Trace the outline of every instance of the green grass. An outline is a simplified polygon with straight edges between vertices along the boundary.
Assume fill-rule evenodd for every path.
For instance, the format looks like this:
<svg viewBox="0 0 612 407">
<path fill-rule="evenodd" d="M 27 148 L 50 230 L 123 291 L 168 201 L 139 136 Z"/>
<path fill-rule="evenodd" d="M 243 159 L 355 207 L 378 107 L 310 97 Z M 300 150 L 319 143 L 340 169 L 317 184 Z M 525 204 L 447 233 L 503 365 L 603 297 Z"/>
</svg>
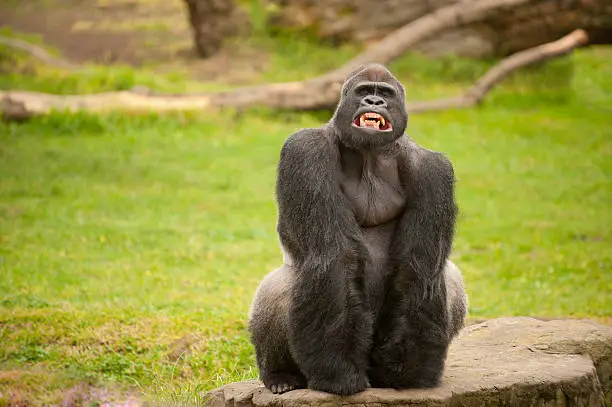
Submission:
<svg viewBox="0 0 612 407">
<path fill-rule="evenodd" d="M 245 326 L 249 303 L 260 279 L 281 261 L 275 230 L 274 182 L 279 150 L 285 138 L 299 128 L 320 125 L 330 113 L 289 113 L 255 109 L 245 112 L 136 116 L 115 114 L 103 116 L 56 114 L 22 123 L 0 123 L 0 394 L 0 406 L 20 400 L 36 405 L 66 398 L 66 389 L 103 388 L 134 389 L 156 399 L 197 403 L 205 390 L 230 381 L 256 377 L 254 357 Z M 454 163 L 458 180 L 457 197 L 461 212 L 453 257 L 465 273 L 472 317 L 515 315 L 592 317 L 604 319 L 612 315 L 612 211 L 612 85 L 611 48 L 597 48 L 515 75 L 478 109 L 412 116 L 408 133 L 424 146 L 447 153 Z M 167 77 L 126 68 L 95 68 L 86 73 L 69 74 L 30 66 L 38 75 L 0 74 L 0 88 L 20 87 L 62 93 L 128 88 L 143 82 L 164 90 Z M 412 54 L 391 65 L 406 85 L 411 100 L 456 94 L 492 64 L 449 58 L 436 62 Z M 321 72 L 355 52 L 347 48 L 334 57 L 328 47 L 305 43 L 290 53 L 273 57 L 261 80 L 297 79 Z M 188 78 L 175 77 L 176 89 L 190 88 Z M 307 65 L 307 54 L 320 62 Z M 294 78 L 289 68 L 297 62 Z"/>
</svg>

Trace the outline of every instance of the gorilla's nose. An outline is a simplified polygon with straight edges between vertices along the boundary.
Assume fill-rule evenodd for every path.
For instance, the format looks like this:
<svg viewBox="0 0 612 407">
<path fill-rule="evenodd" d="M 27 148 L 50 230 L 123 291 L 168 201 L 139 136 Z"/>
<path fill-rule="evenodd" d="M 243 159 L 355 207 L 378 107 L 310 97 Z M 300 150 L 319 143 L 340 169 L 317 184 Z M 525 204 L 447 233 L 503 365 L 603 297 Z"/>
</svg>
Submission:
<svg viewBox="0 0 612 407">
<path fill-rule="evenodd" d="M 374 95 L 368 95 L 362 99 L 362 104 L 367 106 L 386 107 L 387 105 L 386 100 L 381 97 Z"/>
</svg>

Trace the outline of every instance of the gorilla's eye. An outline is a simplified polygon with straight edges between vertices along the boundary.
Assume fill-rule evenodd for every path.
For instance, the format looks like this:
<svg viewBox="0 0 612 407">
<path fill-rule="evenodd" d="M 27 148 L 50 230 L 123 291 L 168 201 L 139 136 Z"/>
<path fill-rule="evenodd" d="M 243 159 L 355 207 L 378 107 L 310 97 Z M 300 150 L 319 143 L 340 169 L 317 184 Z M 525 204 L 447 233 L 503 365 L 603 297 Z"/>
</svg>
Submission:
<svg viewBox="0 0 612 407">
<path fill-rule="evenodd" d="M 392 89 L 385 87 L 383 87 L 378 89 L 377 88 L 378 92 L 377 93 L 382 97 L 388 100 L 389 99 L 394 98 L 396 95 L 396 93 L 394 89 Z"/>
<path fill-rule="evenodd" d="M 355 94 L 359 97 L 364 97 L 373 93 L 373 87 L 364 86 L 360 86 L 355 89 Z"/>
<path fill-rule="evenodd" d="M 387 99 L 396 97 L 397 93 L 394 87 L 389 84 L 385 82 L 368 82 L 366 83 L 362 83 L 356 86 L 354 92 L 359 97 L 364 97 L 370 95 L 375 95 L 380 96 Z"/>
</svg>

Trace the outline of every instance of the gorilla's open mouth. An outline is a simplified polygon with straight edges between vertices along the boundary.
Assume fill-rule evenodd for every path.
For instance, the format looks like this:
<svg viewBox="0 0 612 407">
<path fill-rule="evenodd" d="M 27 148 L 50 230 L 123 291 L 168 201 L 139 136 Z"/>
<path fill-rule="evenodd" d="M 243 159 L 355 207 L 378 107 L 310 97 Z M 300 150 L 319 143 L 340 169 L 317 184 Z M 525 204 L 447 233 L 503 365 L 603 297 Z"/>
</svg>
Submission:
<svg viewBox="0 0 612 407">
<path fill-rule="evenodd" d="M 384 118 L 381 114 L 373 112 L 365 112 L 356 117 L 353 123 L 356 127 L 369 128 L 381 131 L 390 131 L 392 128 L 391 123 Z"/>
</svg>

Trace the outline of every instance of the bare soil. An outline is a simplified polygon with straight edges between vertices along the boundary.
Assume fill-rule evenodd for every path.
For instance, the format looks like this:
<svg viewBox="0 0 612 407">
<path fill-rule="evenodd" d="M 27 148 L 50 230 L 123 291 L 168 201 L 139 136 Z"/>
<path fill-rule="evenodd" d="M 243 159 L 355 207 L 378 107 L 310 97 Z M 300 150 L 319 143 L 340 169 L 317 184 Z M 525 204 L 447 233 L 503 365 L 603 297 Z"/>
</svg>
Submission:
<svg viewBox="0 0 612 407">
<path fill-rule="evenodd" d="M 188 69 L 195 78 L 230 83 L 249 83 L 257 72 L 265 65 L 266 58 L 237 39 L 227 43 L 218 54 L 206 60 L 198 59 L 193 50 L 192 35 L 182 0 L 33 0 L 16 2 L 12 1 L 0 2 L 0 28 L 10 28 L 14 33 L 39 35 L 44 44 L 58 50 L 64 58 L 76 63 L 119 64 L 138 66 L 151 66 L 167 69 L 178 66 Z"/>
</svg>

